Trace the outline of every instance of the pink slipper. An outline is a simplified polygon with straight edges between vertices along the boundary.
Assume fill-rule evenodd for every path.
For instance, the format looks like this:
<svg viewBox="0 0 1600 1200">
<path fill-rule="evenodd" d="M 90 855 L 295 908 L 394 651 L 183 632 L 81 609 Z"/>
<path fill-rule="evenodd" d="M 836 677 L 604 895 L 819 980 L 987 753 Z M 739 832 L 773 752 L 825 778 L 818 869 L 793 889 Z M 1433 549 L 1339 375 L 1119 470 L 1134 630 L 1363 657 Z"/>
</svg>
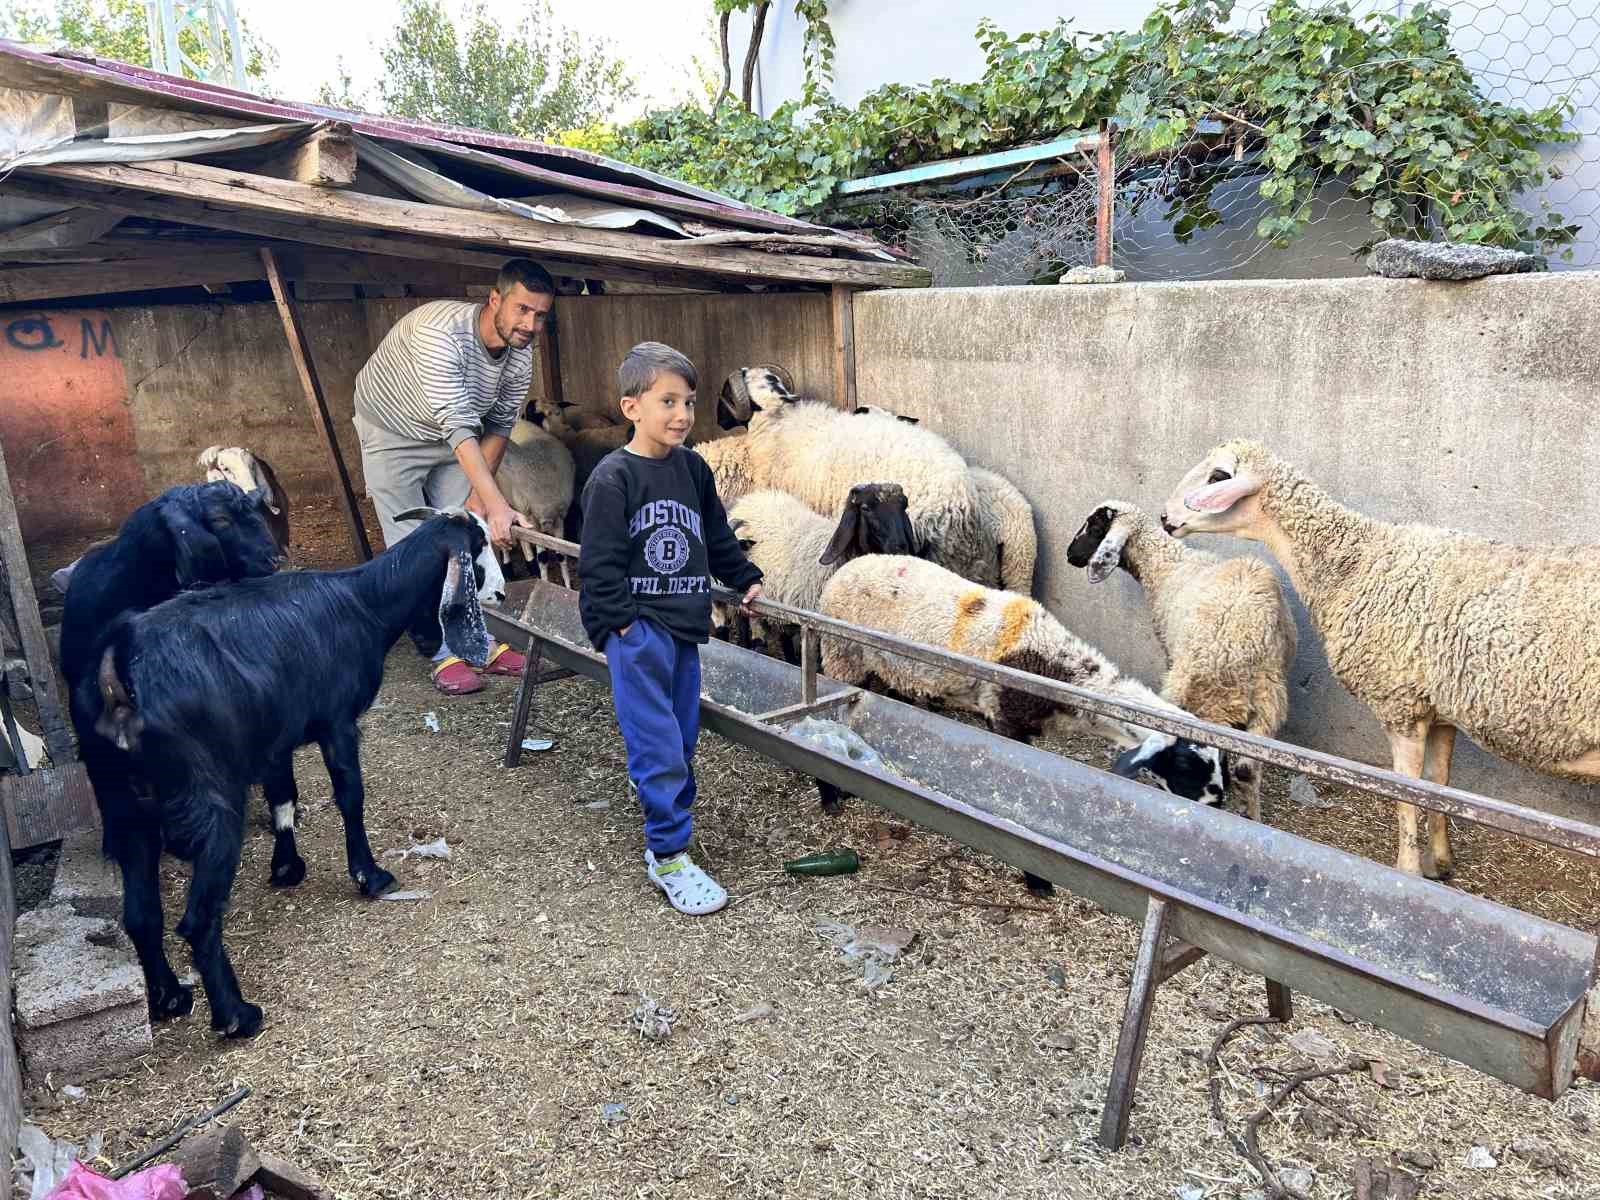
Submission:
<svg viewBox="0 0 1600 1200">
<path fill-rule="evenodd" d="M 525 656 L 503 643 L 499 643 L 491 655 L 486 666 L 483 670 L 485 674 L 520 677 L 525 667 Z"/>
<path fill-rule="evenodd" d="M 442 661 L 432 672 L 433 685 L 441 692 L 452 696 L 470 694 L 483 690 L 484 684 L 475 671 L 462 658 L 451 656 Z"/>
</svg>

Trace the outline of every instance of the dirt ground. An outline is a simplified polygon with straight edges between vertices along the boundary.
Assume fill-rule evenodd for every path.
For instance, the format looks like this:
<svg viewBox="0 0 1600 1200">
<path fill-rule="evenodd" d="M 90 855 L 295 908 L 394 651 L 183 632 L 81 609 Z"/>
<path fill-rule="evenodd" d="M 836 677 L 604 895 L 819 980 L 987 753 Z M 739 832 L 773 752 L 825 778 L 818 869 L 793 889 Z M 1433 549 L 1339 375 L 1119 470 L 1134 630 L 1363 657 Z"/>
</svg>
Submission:
<svg viewBox="0 0 1600 1200">
<path fill-rule="evenodd" d="M 266 1008 L 266 1028 L 248 1043 L 218 1042 L 200 994 L 190 1018 L 158 1028 L 154 1050 L 133 1074 L 35 1101 L 28 1116 L 58 1138 L 104 1133 L 106 1160 L 122 1160 L 244 1083 L 255 1093 L 229 1116 L 253 1141 L 317 1170 L 342 1198 L 655 1197 L 1258 1197 L 1263 1184 L 1231 1142 L 1292 1072 L 1366 1058 L 1381 1065 L 1302 1087 L 1258 1123 L 1264 1158 L 1311 1198 L 1350 1197 L 1357 1161 L 1372 1158 L 1423 1178 L 1422 1196 L 1600 1200 L 1600 1087 L 1575 1087 L 1551 1105 L 1299 997 L 1289 1027 L 1246 1026 L 1221 1050 L 1215 1074 L 1226 1130 L 1211 1116 L 1206 1055 L 1231 1019 L 1265 1014 L 1262 981 L 1206 959 L 1160 989 L 1126 1151 L 1108 1154 L 1094 1142 L 1139 928 L 1064 894 L 1040 903 L 1027 895 L 1013 870 L 850 800 L 840 818 L 822 817 L 812 782 L 709 734 L 699 752 L 698 853 L 735 897 L 725 912 L 699 921 L 674 916 L 643 876 L 640 817 L 604 687 L 574 679 L 540 689 L 538 719 L 557 745 L 511 772 L 499 765 L 516 685 L 501 679 L 477 697 L 446 699 L 429 688 L 423 663 L 403 641 L 364 729 L 368 829 L 378 854 L 446 837 L 452 858 L 384 860 L 423 901 L 365 902 L 345 874 L 341 825 L 316 751 L 298 757 L 307 881 L 289 892 L 266 886 L 272 841 L 257 800 L 225 934 L 246 997 Z M 1600 870 L 1571 856 L 1460 826 L 1457 885 L 1583 929 L 1598 928 Z M 1264 814 L 1270 822 L 1387 862 L 1392 857 L 1392 810 L 1354 792 L 1318 784 L 1318 808 L 1290 800 L 1282 773 L 1268 772 Z M 888 983 L 875 988 L 816 928 L 828 922 L 909 930 L 917 936 Z M 837 843 L 861 852 L 861 872 L 828 880 L 785 877 L 780 861 Z M 645 996 L 676 1012 L 669 1039 L 646 1041 L 631 1020 Z M 181 908 L 186 868 L 169 860 L 164 871 L 169 926 Z M 169 955 L 184 974 L 188 947 L 169 937 Z M 343 555 L 338 524 L 321 543 Z M 1098 746 L 1070 747 L 1103 764 Z"/>
</svg>

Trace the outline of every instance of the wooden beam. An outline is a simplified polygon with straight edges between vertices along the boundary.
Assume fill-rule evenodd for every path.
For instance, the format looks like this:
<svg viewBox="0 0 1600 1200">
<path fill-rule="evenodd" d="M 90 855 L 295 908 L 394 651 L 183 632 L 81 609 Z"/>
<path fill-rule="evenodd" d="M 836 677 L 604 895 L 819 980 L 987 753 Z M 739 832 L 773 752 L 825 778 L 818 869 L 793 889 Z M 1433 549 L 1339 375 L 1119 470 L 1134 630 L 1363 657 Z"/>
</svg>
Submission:
<svg viewBox="0 0 1600 1200">
<path fill-rule="evenodd" d="M 329 283 L 386 284 L 461 288 L 474 283 L 492 283 L 496 271 L 487 265 L 464 265 L 446 262 L 401 259 L 390 256 L 291 246 L 274 247 L 275 256 L 285 277 L 298 281 Z"/>
<path fill-rule="evenodd" d="M 1116 184 L 1115 122 L 1102 122 L 1096 155 L 1097 192 L 1096 235 L 1093 265 L 1109 267 L 1112 263 Z"/>
<path fill-rule="evenodd" d="M 57 691 L 55 669 L 43 628 L 20 526 L 3 447 L 0 447 L 0 561 L 3 565 L 17 631 L 28 666 L 29 679 L 44 741 L 54 766 L 62 768 L 76 760 L 73 738 Z"/>
<path fill-rule="evenodd" d="M 833 339 L 834 393 L 836 406 L 847 412 L 853 412 L 857 406 L 856 361 L 853 320 L 853 295 L 851 289 L 842 285 L 833 285 L 832 290 L 831 322 Z"/>
<path fill-rule="evenodd" d="M 314 126 L 306 137 L 299 139 L 284 149 L 277 148 L 250 165 L 250 170 L 261 175 L 321 188 L 347 188 L 355 182 L 357 171 L 357 153 L 349 123 L 327 121 Z"/>
<path fill-rule="evenodd" d="M 17 303 L 80 296 L 165 288 L 220 284 L 264 278 L 261 262 L 255 254 L 241 251 L 227 254 L 213 254 L 89 264 L 60 264 L 0 269 L 0 303 Z"/>
<path fill-rule="evenodd" d="M 394 200 L 346 191 L 324 189 L 189 161 L 163 160 L 143 163 L 72 164 L 27 168 L 35 176 L 113 188 L 130 188 L 157 195 L 257 213 L 414 236 L 425 235 L 457 243 L 484 243 L 527 254 L 557 256 L 578 262 L 613 263 L 693 272 L 748 282 L 786 281 L 867 286 L 927 286 L 932 276 L 926 269 L 902 264 L 767 253 L 733 247 L 709 247 L 645 235 L 562 224 L 544 224 L 513 215 Z"/>
<path fill-rule="evenodd" d="M 359 561 L 370 560 L 372 553 L 363 522 L 326 405 L 309 346 L 288 293 L 272 249 L 263 247 L 259 253 L 283 325 L 290 349 L 314 422 L 321 436 L 340 490 L 351 543 Z"/>
<path fill-rule="evenodd" d="M 348 229 L 331 229 L 309 222 L 229 210 L 201 203 L 147 196 L 142 193 L 24 179 L 15 174 L 4 182 L 7 195 L 78 205 L 133 216 L 179 222 L 208 229 L 247 234 L 285 244 L 307 244 L 432 262 L 481 265 L 496 273 L 508 258 L 506 251 L 494 251 L 454 242 L 401 237 Z M 697 291 L 743 290 L 741 285 L 709 278 L 690 270 L 651 270 L 568 259 L 560 255 L 540 254 L 538 259 L 555 274 L 685 288 Z"/>
<path fill-rule="evenodd" d="M 552 308 L 538 334 L 538 356 L 541 378 L 541 384 L 547 412 L 557 412 L 563 398 L 559 354 L 559 333 L 556 313 Z"/>
</svg>

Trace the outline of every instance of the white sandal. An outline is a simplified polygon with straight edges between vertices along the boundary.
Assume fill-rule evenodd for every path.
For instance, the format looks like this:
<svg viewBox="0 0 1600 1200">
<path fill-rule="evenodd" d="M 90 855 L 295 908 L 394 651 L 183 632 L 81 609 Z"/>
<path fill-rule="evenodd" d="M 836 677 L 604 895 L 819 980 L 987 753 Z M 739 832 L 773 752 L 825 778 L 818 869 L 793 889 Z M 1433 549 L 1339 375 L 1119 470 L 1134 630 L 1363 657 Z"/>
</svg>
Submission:
<svg viewBox="0 0 1600 1200">
<path fill-rule="evenodd" d="M 652 851 L 646 850 L 645 855 L 647 873 L 652 883 L 661 890 L 676 910 L 687 915 L 706 915 L 722 909 L 728 903 L 728 893 L 689 858 L 687 850 L 658 861 Z"/>
</svg>

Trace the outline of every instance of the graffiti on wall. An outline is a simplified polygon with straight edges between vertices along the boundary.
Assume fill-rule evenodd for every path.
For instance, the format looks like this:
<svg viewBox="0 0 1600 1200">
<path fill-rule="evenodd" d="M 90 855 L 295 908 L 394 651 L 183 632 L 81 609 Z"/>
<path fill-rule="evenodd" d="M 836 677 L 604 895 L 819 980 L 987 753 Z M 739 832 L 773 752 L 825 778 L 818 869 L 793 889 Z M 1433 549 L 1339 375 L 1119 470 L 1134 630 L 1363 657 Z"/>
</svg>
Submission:
<svg viewBox="0 0 1600 1200">
<path fill-rule="evenodd" d="M 116 315 L 98 310 L 0 313 L 0 429 L 25 540 L 51 539 L 87 529 L 110 529 L 144 498 L 145 484 L 137 457 Z"/>
</svg>

